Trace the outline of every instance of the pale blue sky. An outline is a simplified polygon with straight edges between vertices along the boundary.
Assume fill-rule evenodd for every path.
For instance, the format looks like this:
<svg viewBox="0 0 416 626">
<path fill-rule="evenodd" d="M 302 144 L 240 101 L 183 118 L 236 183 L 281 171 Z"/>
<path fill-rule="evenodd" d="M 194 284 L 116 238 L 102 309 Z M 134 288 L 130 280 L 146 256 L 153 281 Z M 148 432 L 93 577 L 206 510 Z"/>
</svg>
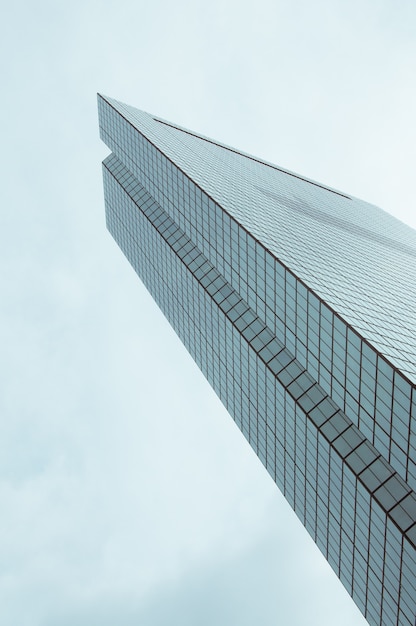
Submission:
<svg viewBox="0 0 416 626">
<path fill-rule="evenodd" d="M 223 625 L 358 626 L 365 622 L 318 551 L 105 230 L 100 160 L 109 152 L 97 137 L 96 92 L 101 92 L 374 203 L 416 227 L 414 189 L 416 84 L 416 6 L 413 0 L 375 2 L 367 0 L 220 2 L 75 0 L 68 2 L 44 1 L 9 4 L 2 12 L 2 158 L 1 213 L 2 371 L 0 461 L 0 623 L 9 626 L 107 626 Z"/>
</svg>

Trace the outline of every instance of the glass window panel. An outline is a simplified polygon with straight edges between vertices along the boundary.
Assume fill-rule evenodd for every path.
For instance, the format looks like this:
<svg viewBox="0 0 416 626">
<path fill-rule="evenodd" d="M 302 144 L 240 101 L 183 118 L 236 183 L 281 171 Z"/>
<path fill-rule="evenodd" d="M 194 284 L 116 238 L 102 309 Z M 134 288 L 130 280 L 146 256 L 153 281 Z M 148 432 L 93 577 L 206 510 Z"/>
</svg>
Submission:
<svg viewBox="0 0 416 626">
<path fill-rule="evenodd" d="M 303 410 L 307 413 L 326 397 L 327 395 L 321 387 L 315 382 L 315 385 L 299 398 L 299 403 Z"/>
<path fill-rule="evenodd" d="M 315 408 L 310 411 L 309 416 L 315 425 L 319 428 L 331 417 L 339 410 L 333 402 L 328 396 L 319 404 Z"/>
<path fill-rule="evenodd" d="M 360 474 L 360 479 L 370 492 L 372 493 L 394 473 L 394 471 L 384 459 L 383 457 L 379 457 L 368 467 Z"/>
<path fill-rule="evenodd" d="M 295 359 L 285 348 L 275 357 L 268 363 L 268 367 L 272 370 L 272 372 L 276 375 L 291 362 Z"/>
<path fill-rule="evenodd" d="M 352 425 L 333 442 L 334 447 L 340 455 L 341 457 L 345 458 L 349 454 L 356 448 L 364 441 L 364 436 L 359 432 L 357 428 Z"/>
<path fill-rule="evenodd" d="M 298 362 L 294 361 L 285 367 L 286 368 L 280 372 L 277 376 L 279 380 L 285 387 L 288 385 L 302 373 L 303 369 Z"/>
<path fill-rule="evenodd" d="M 314 384 L 314 380 L 307 372 L 303 372 L 294 382 L 289 385 L 288 390 L 291 395 L 296 399 L 298 398 L 307 390 Z"/>
<path fill-rule="evenodd" d="M 398 504 L 390 511 L 390 516 L 396 523 L 403 532 L 409 529 L 416 521 L 416 496 L 414 493 L 410 493 Z"/>
<path fill-rule="evenodd" d="M 320 430 L 329 442 L 332 442 L 337 437 L 351 425 L 351 423 L 341 411 L 339 411 L 324 424 L 320 429 Z"/>
<path fill-rule="evenodd" d="M 365 440 L 361 445 L 350 454 L 346 458 L 346 462 L 350 468 L 354 471 L 355 474 L 359 474 L 368 466 L 373 463 L 376 458 L 380 456 L 378 452 L 373 448 L 374 447 Z"/>
<path fill-rule="evenodd" d="M 374 492 L 374 496 L 384 509 L 388 511 L 400 501 L 411 490 L 401 478 L 397 475 L 393 475 L 380 487 Z"/>
</svg>

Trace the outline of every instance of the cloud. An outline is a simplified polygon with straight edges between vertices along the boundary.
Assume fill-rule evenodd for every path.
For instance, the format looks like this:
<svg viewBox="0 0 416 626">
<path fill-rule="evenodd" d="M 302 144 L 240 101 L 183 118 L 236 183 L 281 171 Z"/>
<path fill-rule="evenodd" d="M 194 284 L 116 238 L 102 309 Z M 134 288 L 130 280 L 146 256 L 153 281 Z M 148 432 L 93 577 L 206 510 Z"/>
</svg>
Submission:
<svg viewBox="0 0 416 626">
<path fill-rule="evenodd" d="M 105 230 L 100 161 L 108 151 L 98 142 L 95 91 L 103 92 L 382 205 L 414 224 L 413 189 L 415 91 L 412 85 L 414 2 L 389 3 L 293 2 L 228 3 L 95 1 L 60 3 L 45 1 L 8 6 L 2 40 L 5 71 L 2 86 L 2 187 L 1 241 L 4 263 L 0 278 L 3 302 L 0 332 L 3 353 L 0 454 L 0 618 L 8 626 L 42 626 L 71 624 L 142 623 L 150 626 L 171 623 L 275 623 L 277 615 L 285 623 L 338 623 L 353 605 L 333 575 L 322 575 L 323 562 L 301 554 L 296 566 L 290 563 L 303 529 L 285 546 L 293 524 L 274 485 L 208 387 Z M 308 610 L 316 592 L 313 578 L 326 590 L 333 579 L 331 602 Z M 289 570 L 295 589 L 285 585 Z M 303 589 L 297 579 L 307 570 Z M 355 614 L 344 623 L 360 623 Z"/>
</svg>

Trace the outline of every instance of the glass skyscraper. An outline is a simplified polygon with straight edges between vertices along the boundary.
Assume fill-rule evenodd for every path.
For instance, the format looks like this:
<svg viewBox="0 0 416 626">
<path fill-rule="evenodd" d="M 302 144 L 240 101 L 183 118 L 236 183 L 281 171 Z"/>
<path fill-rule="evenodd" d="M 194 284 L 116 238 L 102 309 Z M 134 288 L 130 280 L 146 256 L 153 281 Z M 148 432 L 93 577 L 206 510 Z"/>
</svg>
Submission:
<svg viewBox="0 0 416 626">
<path fill-rule="evenodd" d="M 104 96 L 98 97 L 101 136 L 112 152 L 103 162 L 106 215 L 108 229 L 255 451 L 370 624 L 416 626 L 416 232 L 374 206 Z"/>
</svg>

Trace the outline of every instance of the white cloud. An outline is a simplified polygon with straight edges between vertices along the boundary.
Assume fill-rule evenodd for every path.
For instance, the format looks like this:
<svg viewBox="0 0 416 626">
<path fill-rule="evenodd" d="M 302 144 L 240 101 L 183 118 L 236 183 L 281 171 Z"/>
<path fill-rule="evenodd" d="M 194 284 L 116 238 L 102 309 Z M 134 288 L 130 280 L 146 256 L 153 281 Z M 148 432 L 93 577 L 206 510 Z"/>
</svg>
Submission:
<svg viewBox="0 0 416 626">
<path fill-rule="evenodd" d="M 175 338 L 104 229 L 103 206 L 99 161 L 107 153 L 97 139 L 95 91 L 100 91 L 385 206 L 414 224 L 413 189 L 415 91 L 413 85 L 415 46 L 410 27 L 415 15 L 414 3 L 368 2 L 229 2 L 95 2 L 76 3 L 30 2 L 9 6 L 2 46 L 7 71 L 2 85 L 3 123 L 2 243 L 5 262 L 1 283 L 4 300 L 1 335 L 4 358 L 0 452 L 0 615 L 2 623 L 17 626 L 111 623 L 123 606 L 125 626 L 141 615 L 150 626 L 173 622 L 155 607 L 159 598 L 173 613 L 188 605 L 187 588 L 194 590 L 194 605 L 189 607 L 189 620 L 211 602 L 212 623 L 241 623 L 261 611 L 263 624 L 276 624 L 276 607 L 282 606 L 279 618 L 286 623 L 334 623 L 344 593 L 334 577 L 323 574 L 322 560 L 300 559 L 290 573 L 292 554 L 302 534 L 292 534 L 292 518 L 283 512 L 276 489 Z M 284 583 L 288 571 L 295 583 L 300 562 L 307 572 L 293 592 Z M 332 578 L 331 607 L 323 605 Z M 280 538 L 284 540 L 269 551 L 264 543 Z M 354 615 L 348 624 L 364 622 Z M 289 551 L 284 542 L 294 538 Z M 305 606 L 295 605 L 301 595 Z"/>
</svg>

